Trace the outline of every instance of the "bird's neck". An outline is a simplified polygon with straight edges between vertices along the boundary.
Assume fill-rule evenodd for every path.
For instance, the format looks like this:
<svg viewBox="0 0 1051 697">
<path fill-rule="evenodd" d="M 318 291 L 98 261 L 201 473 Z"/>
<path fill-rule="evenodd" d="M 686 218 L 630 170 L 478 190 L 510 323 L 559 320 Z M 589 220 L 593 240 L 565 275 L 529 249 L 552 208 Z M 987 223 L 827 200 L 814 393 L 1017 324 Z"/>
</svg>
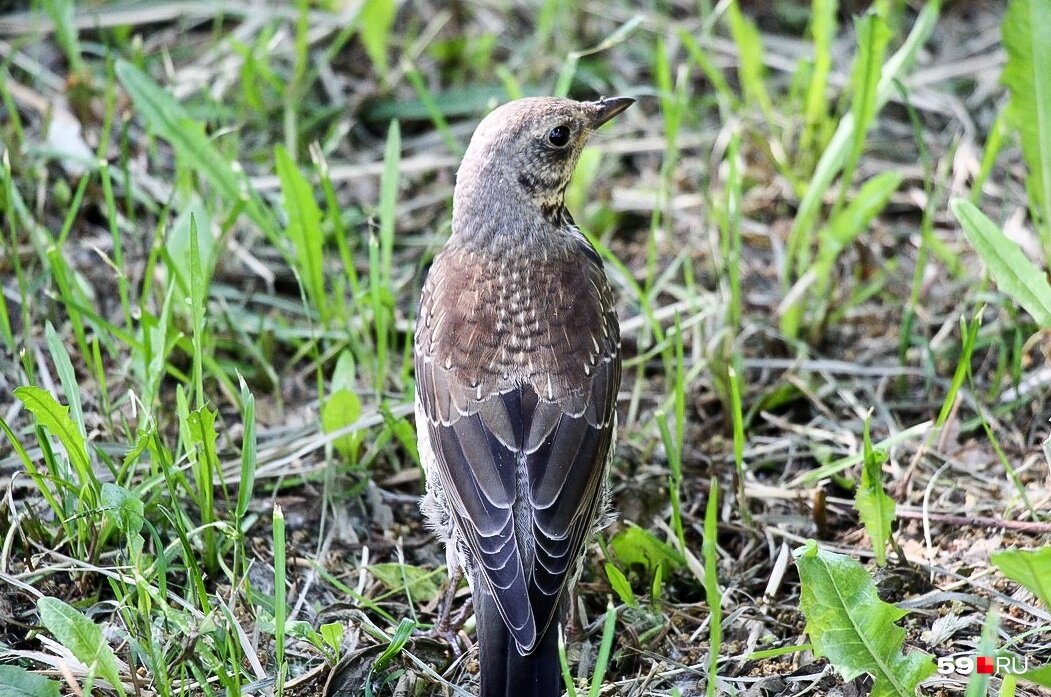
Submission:
<svg viewBox="0 0 1051 697">
<path fill-rule="evenodd" d="M 522 182 L 500 174 L 489 176 L 477 176 L 459 180 L 454 191 L 452 233 L 460 244 L 481 249 L 493 248 L 498 250 L 533 249 L 540 251 L 547 245 L 563 243 L 561 238 L 572 232 L 575 224 L 565 208 L 563 191 L 554 192 L 549 196 L 539 196 L 527 189 Z"/>
</svg>

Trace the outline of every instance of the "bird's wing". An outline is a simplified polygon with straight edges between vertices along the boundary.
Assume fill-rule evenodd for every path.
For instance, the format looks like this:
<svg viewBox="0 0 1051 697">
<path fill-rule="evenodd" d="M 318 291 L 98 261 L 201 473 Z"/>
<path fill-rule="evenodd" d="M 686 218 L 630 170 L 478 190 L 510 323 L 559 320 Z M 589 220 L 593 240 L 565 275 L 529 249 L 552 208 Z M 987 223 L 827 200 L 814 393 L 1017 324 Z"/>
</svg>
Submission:
<svg viewBox="0 0 1051 697">
<path fill-rule="evenodd" d="M 526 379 L 511 379 L 502 363 L 494 305 L 501 283 L 489 288 L 493 274 L 486 274 L 487 264 L 466 253 L 438 257 L 425 287 L 416 337 L 417 391 L 437 466 L 439 480 L 453 519 L 472 556 L 473 565 L 493 593 L 500 613 L 519 646 L 528 652 L 551 621 L 603 503 L 603 482 L 615 427 L 615 402 L 620 380 L 619 335 L 612 297 L 598 257 L 588 248 L 572 258 L 556 259 L 535 273 L 551 283 L 539 288 L 539 296 L 527 299 L 543 318 L 542 330 L 530 347 Z"/>
</svg>

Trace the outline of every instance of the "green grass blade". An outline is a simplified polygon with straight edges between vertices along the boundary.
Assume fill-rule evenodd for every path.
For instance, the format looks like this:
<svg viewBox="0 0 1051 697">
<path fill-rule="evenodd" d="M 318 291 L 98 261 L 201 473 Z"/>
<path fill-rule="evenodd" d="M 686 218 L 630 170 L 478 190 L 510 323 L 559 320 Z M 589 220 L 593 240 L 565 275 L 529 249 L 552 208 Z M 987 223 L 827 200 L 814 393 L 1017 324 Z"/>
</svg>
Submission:
<svg viewBox="0 0 1051 697">
<path fill-rule="evenodd" d="M 740 9 L 738 2 L 731 2 L 727 8 L 727 15 L 731 36 L 737 48 L 738 56 L 738 76 L 746 99 L 757 105 L 764 115 L 772 122 L 773 106 L 766 87 L 762 40 L 758 28 Z"/>
<path fill-rule="evenodd" d="M 275 504 L 273 509 L 272 522 L 274 566 L 274 636 L 276 651 L 277 695 L 282 694 L 284 679 L 287 667 L 285 663 L 285 639 L 287 614 L 286 595 L 286 534 L 284 513 L 280 505 Z"/>
<path fill-rule="evenodd" d="M 82 442 L 87 442 L 87 431 L 85 425 L 79 385 L 69 354 L 63 341 L 58 335 L 50 321 L 45 324 L 46 342 L 68 402 L 71 417 L 77 428 Z"/>
<path fill-rule="evenodd" d="M 1006 137 L 1008 130 L 1008 109 L 1001 109 L 988 132 L 982 153 L 979 169 L 971 184 L 971 193 L 969 200 L 977 206 L 981 198 L 984 185 L 998 163 L 998 157 L 1005 144 Z"/>
<path fill-rule="evenodd" d="M 392 637 L 391 637 L 388 645 L 376 660 L 373 667 L 373 671 L 383 671 L 405 647 L 417 625 L 414 621 L 408 618 L 402 618 Z"/>
<path fill-rule="evenodd" d="M 615 632 L 617 612 L 611 600 L 607 605 L 607 610 L 603 628 L 603 632 L 589 691 L 589 697 L 598 697 L 601 691 L 603 679 L 609 663 Z"/>
<path fill-rule="evenodd" d="M 827 92 L 828 80 L 831 70 L 831 46 L 836 30 L 836 14 L 838 7 L 838 0 L 813 0 L 811 11 L 810 32 L 814 49 L 813 69 L 805 97 L 804 112 L 804 127 L 801 135 L 800 152 L 807 153 L 817 144 L 819 135 L 828 117 L 828 103 Z"/>
<path fill-rule="evenodd" d="M 569 54 L 564 62 L 560 72 L 552 96 L 566 97 L 569 93 L 580 59 L 586 56 L 601 52 L 627 40 L 636 29 L 646 20 L 646 15 L 636 14 L 596 45 L 586 50 L 574 51 Z"/>
<path fill-rule="evenodd" d="M 257 452 L 255 406 L 254 396 L 243 379 L 239 375 L 239 380 L 241 389 L 242 417 L 244 428 L 242 440 L 240 480 L 238 486 L 238 496 L 235 514 L 238 524 L 247 513 L 254 491 L 254 486 L 257 461 Z"/>
<path fill-rule="evenodd" d="M 730 398 L 730 406 L 733 434 L 733 454 L 735 466 L 737 489 L 736 493 L 742 518 L 746 525 L 751 526 L 752 522 L 751 511 L 747 501 L 747 497 L 745 489 L 745 474 L 744 451 L 745 440 L 743 412 L 738 370 L 731 365 L 727 370 Z"/>
<path fill-rule="evenodd" d="M 964 316 L 960 318 L 960 333 L 962 338 L 960 354 L 948 389 L 935 423 L 935 430 L 940 429 L 945 424 L 952 412 L 958 395 L 969 373 L 971 359 L 977 343 L 978 334 L 981 324 L 981 309 L 977 309 L 972 320 L 969 324 Z"/>
<path fill-rule="evenodd" d="M 388 54 L 391 30 L 396 16 L 398 3 L 387 0 L 366 0 L 361 9 L 357 23 L 359 35 L 366 52 L 380 76 L 385 80 L 389 69 Z"/>
<path fill-rule="evenodd" d="M 44 0 L 42 4 L 44 9 L 52 20 L 54 24 L 56 38 L 66 56 L 69 63 L 70 73 L 86 73 L 85 67 L 74 22 L 75 4 L 74 0 Z"/>
<path fill-rule="evenodd" d="M 203 387 L 204 331 L 206 304 L 208 290 L 203 271 L 197 225 L 195 219 L 191 216 L 190 225 L 190 289 L 192 340 L 193 350 L 192 377 L 197 408 L 203 407 L 205 401 Z"/>
<path fill-rule="evenodd" d="M 1002 27 L 1002 40 L 1008 58 L 1001 78 L 1012 94 L 1007 114 L 1011 123 L 1020 133 L 1023 156 L 1027 165 L 1029 176 L 1026 187 L 1031 199 L 1030 206 L 1037 221 L 1045 254 L 1051 262 L 1051 79 L 1051 4 L 1045 0 L 1010 0 Z"/>
<path fill-rule="evenodd" d="M 884 208 L 892 195 L 900 187 L 901 175 L 896 172 L 884 172 L 867 181 L 850 200 L 817 235 L 818 255 L 808 271 L 797 282 L 797 287 L 807 287 L 807 291 L 798 293 L 797 300 L 784 309 L 780 321 L 781 332 L 786 336 L 797 337 L 809 301 L 813 307 L 813 327 L 818 328 L 823 327 L 830 302 L 830 294 L 835 263 L 841 253 L 860 235 L 867 229 L 871 222 Z M 795 295 L 791 290 L 789 296 Z"/>
<path fill-rule="evenodd" d="M 22 464 L 25 470 L 43 496 L 67 535 L 72 538 L 74 534 L 69 518 L 70 512 L 65 510 L 46 478 L 39 469 L 7 422 L 0 418 L 0 429 L 6 437 L 14 453 Z"/>
<path fill-rule="evenodd" d="M 704 534 L 702 545 L 702 553 L 704 560 L 704 587 L 710 614 L 709 623 L 709 657 L 706 696 L 711 697 L 716 694 L 717 684 L 716 678 L 722 635 L 721 592 L 718 581 L 717 539 L 719 514 L 718 499 L 718 480 L 713 476 L 705 511 Z"/>
<path fill-rule="evenodd" d="M 391 122 L 388 132 L 384 158 L 384 168 L 381 176 L 379 218 L 380 222 L 378 239 L 374 236 L 369 240 L 369 284 L 375 329 L 375 369 L 374 382 L 377 392 L 387 383 L 387 375 L 390 364 L 390 331 L 393 320 L 392 312 L 393 300 L 391 296 L 392 280 L 392 262 L 398 188 L 400 177 L 398 169 L 401 157 L 401 139 L 399 122 L 395 120 Z"/>
<path fill-rule="evenodd" d="M 195 495 L 201 518 L 205 565 L 209 572 L 214 572 L 218 567 L 219 552 L 213 524 L 216 520 L 216 511 L 214 503 L 215 477 L 221 469 L 217 448 L 217 433 L 215 427 L 217 412 L 209 407 L 202 407 L 187 414 L 186 420 L 188 444 L 196 488 Z"/>
<path fill-rule="evenodd" d="M 183 106 L 142 71 L 126 61 L 117 61 L 115 71 L 151 130 L 170 144 L 177 154 L 195 170 L 201 172 L 216 189 L 221 199 L 232 205 L 236 202 L 243 202 L 245 212 L 264 232 L 272 244 L 279 250 L 284 251 L 276 226 L 252 190 L 239 166 L 236 168 L 226 160 L 206 136 L 197 120 L 193 119 Z"/>
<path fill-rule="evenodd" d="M 462 156 L 464 148 L 458 141 L 452 131 L 442 111 L 428 87 L 422 75 L 415 66 L 410 66 L 405 75 L 409 80 L 432 121 L 439 132 L 446 147 L 452 155 Z"/>
<path fill-rule="evenodd" d="M 793 280 L 806 270 L 808 263 L 806 255 L 802 257 L 804 246 L 808 249 L 811 241 L 806 236 L 817 228 L 816 223 L 825 195 L 836 176 L 840 173 L 848 155 L 852 136 L 855 129 L 855 116 L 852 112 L 843 117 L 820 159 L 802 200 L 789 233 L 787 248 L 787 280 Z M 940 8 L 940 2 L 936 0 L 924 4 L 908 36 L 901 46 L 883 66 L 875 97 L 874 108 L 878 112 L 890 97 L 906 70 L 912 65 L 919 50 L 933 31 Z"/>
<path fill-rule="evenodd" d="M 678 34 L 678 38 L 686 49 L 693 62 L 699 67 L 719 98 L 720 98 L 720 109 L 737 109 L 740 101 L 730 86 L 722 72 L 701 45 L 693 34 L 685 30 L 681 30 Z"/>
<path fill-rule="evenodd" d="M 1000 619 L 994 609 L 990 609 L 986 614 L 982 632 L 976 650 L 977 656 L 992 656 L 996 654 L 996 641 Z M 969 679 L 964 697 L 983 697 L 990 694 L 990 686 L 991 676 L 974 671 Z"/>
<path fill-rule="evenodd" d="M 323 262 L 323 237 L 321 229 L 321 211 L 315 199 L 311 185 L 298 168 L 287 150 L 279 144 L 275 149 L 275 166 L 281 186 L 285 210 L 288 216 L 288 232 L 295 254 L 295 263 L 306 292 L 306 296 L 314 306 L 324 323 L 330 315 L 328 300 L 325 290 Z"/>
<path fill-rule="evenodd" d="M 577 697 L 577 693 L 572 674 L 568 662 L 566 651 L 564 634 L 560 625 L 559 630 L 558 644 L 559 650 L 559 658 L 564 687 L 566 688 L 566 697 Z"/>
<path fill-rule="evenodd" d="M 875 119 L 876 114 L 881 104 L 877 104 L 877 91 L 879 87 L 881 67 L 887 46 L 891 38 L 891 32 L 883 18 L 871 11 L 857 23 L 858 50 L 851 76 L 853 126 L 848 155 L 843 169 L 840 196 L 836 208 L 840 207 L 845 200 L 856 168 L 866 141 L 866 136 Z"/>
</svg>

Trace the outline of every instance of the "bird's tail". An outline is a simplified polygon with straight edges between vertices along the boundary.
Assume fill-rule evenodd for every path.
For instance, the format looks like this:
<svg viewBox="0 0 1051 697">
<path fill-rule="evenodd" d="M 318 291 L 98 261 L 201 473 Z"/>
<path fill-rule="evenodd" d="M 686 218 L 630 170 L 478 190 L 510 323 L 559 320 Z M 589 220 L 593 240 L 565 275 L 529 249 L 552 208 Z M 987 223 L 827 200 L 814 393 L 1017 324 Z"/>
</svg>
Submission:
<svg viewBox="0 0 1051 697">
<path fill-rule="evenodd" d="M 524 656 L 519 653 L 517 646 L 498 611 L 495 601 L 482 582 L 474 584 L 477 633 L 480 652 L 480 666 L 481 688 L 479 697 L 561 697 L 563 684 L 559 660 L 557 622 L 552 622 L 532 653 Z"/>
</svg>

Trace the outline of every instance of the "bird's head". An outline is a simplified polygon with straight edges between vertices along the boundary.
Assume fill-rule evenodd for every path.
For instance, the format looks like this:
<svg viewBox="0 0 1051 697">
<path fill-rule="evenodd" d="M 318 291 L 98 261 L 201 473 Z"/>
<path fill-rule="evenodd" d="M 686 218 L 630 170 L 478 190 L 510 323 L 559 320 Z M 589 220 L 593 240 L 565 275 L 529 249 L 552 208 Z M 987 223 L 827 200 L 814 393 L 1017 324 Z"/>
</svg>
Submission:
<svg viewBox="0 0 1051 697">
<path fill-rule="evenodd" d="M 499 107 L 486 116 L 476 129 L 457 175 L 455 208 L 473 215 L 485 215 L 490 206 L 506 200 L 508 204 L 534 204 L 545 213 L 562 209 L 565 193 L 584 145 L 594 131 L 634 103 L 634 98 L 614 97 L 587 102 L 551 97 L 533 97 L 515 100 Z"/>
</svg>

